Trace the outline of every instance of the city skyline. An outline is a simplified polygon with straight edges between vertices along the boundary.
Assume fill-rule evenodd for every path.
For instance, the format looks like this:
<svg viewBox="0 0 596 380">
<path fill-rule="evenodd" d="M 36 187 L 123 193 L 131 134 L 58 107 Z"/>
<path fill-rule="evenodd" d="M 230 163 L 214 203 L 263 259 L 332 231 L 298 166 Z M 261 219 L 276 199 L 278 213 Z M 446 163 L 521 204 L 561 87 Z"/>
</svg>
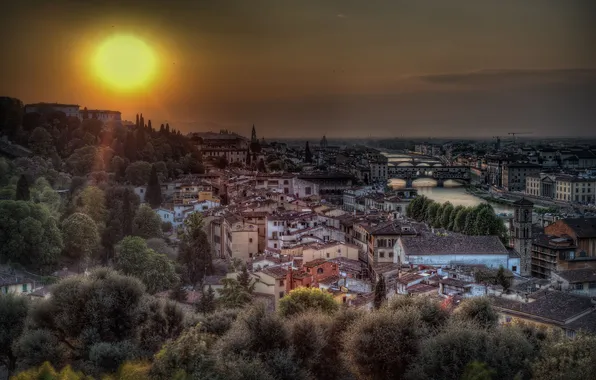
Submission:
<svg viewBox="0 0 596 380">
<path fill-rule="evenodd" d="M 543 1 L 540 6 L 517 2 L 378 2 L 371 4 L 354 1 L 281 3 L 269 1 L 216 3 L 179 1 L 166 5 L 158 1 L 105 1 L 87 4 L 64 0 L 51 2 L 35 1 L 7 5 L 1 17 L 0 32 L 11 37 L 0 42 L 1 49 L 12 53 L 4 62 L 0 83 L 0 94 L 22 99 L 25 103 L 44 102 L 78 103 L 86 107 L 121 110 L 124 119 L 132 120 L 140 111 L 156 125 L 166 121 L 184 132 L 228 129 L 245 135 L 254 123 L 261 137 L 368 137 L 488 137 L 518 130 L 532 132 L 532 137 L 557 136 L 595 136 L 593 106 L 596 102 L 596 75 L 592 3 L 585 1 Z M 98 83 L 90 72 L 89 62 L 94 51 L 107 37 L 127 33 L 142 39 L 157 53 L 160 62 L 155 82 L 138 92 L 124 93 Z"/>
</svg>

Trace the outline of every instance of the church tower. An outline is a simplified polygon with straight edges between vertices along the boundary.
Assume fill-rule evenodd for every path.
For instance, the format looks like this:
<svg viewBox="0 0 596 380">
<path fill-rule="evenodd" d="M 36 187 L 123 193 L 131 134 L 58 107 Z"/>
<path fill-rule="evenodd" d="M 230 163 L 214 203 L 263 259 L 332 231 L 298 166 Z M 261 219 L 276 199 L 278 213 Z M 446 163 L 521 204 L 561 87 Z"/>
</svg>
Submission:
<svg viewBox="0 0 596 380">
<path fill-rule="evenodd" d="M 511 223 L 510 230 L 511 241 L 513 248 L 520 254 L 520 274 L 523 276 L 531 276 L 532 274 L 531 262 L 532 252 L 532 215 L 533 203 L 525 198 L 523 198 L 513 203 L 514 209 L 514 217 Z"/>
</svg>

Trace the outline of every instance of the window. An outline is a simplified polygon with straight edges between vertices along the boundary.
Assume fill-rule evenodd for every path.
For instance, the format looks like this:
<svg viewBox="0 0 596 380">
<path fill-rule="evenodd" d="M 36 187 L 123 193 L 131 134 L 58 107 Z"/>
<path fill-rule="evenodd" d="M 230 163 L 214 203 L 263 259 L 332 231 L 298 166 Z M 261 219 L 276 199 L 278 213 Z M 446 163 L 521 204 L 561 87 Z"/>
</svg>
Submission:
<svg viewBox="0 0 596 380">
<path fill-rule="evenodd" d="M 317 274 L 322 274 L 324 273 L 324 269 L 322 268 L 318 268 L 317 270 Z"/>
<path fill-rule="evenodd" d="M 279 282 L 279 286 L 284 286 L 284 280 L 280 280 Z"/>
<path fill-rule="evenodd" d="M 274 249 L 277 249 L 277 243 L 274 243 Z"/>
<path fill-rule="evenodd" d="M 389 258 L 393 258 L 394 256 L 394 252 L 390 251 L 389 254 Z"/>
<path fill-rule="evenodd" d="M 328 252 L 326 252 L 326 257 L 329 258 L 330 257 L 330 253 Z"/>
<path fill-rule="evenodd" d="M 285 294 L 284 290 L 283 292 L 282 290 L 279 294 L 279 298 L 283 298 Z"/>
<path fill-rule="evenodd" d="M 22 292 L 27 292 L 28 290 L 28 284 L 22 284 Z"/>
<path fill-rule="evenodd" d="M 578 283 L 574 284 L 570 284 L 571 288 L 577 290 L 583 290 L 583 283 Z"/>
<path fill-rule="evenodd" d="M 591 289 L 596 289 L 596 282 L 589 282 L 588 284 L 588 288 Z"/>
<path fill-rule="evenodd" d="M 379 256 L 380 258 L 384 258 L 385 256 L 385 252 L 381 251 L 380 253 L 379 251 Z"/>
<path fill-rule="evenodd" d="M 517 272 L 517 266 L 512 266 L 512 270 L 511 268 L 512 272 Z"/>
</svg>

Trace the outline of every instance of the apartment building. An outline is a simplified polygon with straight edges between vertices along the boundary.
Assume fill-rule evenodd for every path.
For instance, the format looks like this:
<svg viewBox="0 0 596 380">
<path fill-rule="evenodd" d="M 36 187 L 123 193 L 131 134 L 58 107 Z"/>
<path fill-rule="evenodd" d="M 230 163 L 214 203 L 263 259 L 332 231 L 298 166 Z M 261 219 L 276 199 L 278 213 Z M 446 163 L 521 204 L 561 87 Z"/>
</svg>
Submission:
<svg viewBox="0 0 596 380">
<path fill-rule="evenodd" d="M 502 178 L 502 186 L 509 191 L 526 191 L 526 176 L 539 173 L 542 167 L 536 164 L 518 162 L 516 163 L 511 163 L 503 167 Z"/>
</svg>

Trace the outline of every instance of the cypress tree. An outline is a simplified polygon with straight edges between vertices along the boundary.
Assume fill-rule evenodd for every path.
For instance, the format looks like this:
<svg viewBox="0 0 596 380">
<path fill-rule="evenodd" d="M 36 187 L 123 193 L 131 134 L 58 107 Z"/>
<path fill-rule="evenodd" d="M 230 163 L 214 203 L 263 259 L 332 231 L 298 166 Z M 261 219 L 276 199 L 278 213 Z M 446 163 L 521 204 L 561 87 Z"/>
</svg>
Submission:
<svg viewBox="0 0 596 380">
<path fill-rule="evenodd" d="M 379 309 L 382 305 L 383 303 L 386 299 L 386 286 L 385 279 L 383 275 L 381 275 L 380 278 L 375 285 L 374 292 L 374 305 L 375 309 Z"/>
<path fill-rule="evenodd" d="M 28 181 L 24 175 L 21 175 L 17 183 L 16 192 L 16 200 L 19 201 L 19 200 L 28 201 L 30 200 L 30 192 L 29 185 Z"/>
<path fill-rule="evenodd" d="M 146 195 L 145 198 L 152 208 L 160 207 L 162 199 L 161 189 L 156 169 L 155 165 L 152 165 L 152 169 L 151 172 L 146 191 Z"/>
<path fill-rule="evenodd" d="M 150 131 L 152 131 L 152 125 L 151 120 L 148 120 L 147 129 Z"/>
<path fill-rule="evenodd" d="M 312 161 L 312 154 L 310 150 L 309 144 L 308 140 L 306 143 L 305 150 L 305 162 L 307 163 L 311 163 Z"/>
<path fill-rule="evenodd" d="M 214 312 L 216 308 L 215 299 L 215 293 L 210 284 L 206 292 L 203 288 L 202 292 L 201 297 L 196 305 L 196 311 L 203 314 L 209 314 Z"/>
<path fill-rule="evenodd" d="M 170 132 L 170 128 L 169 123 L 166 123 L 165 127 L 165 131 L 168 135 Z"/>
<path fill-rule="evenodd" d="M 136 114 L 136 120 L 135 127 L 138 129 L 140 125 L 140 123 L 139 114 Z"/>
<path fill-rule="evenodd" d="M 123 236 L 128 236 L 132 234 L 132 224 L 134 217 L 134 211 L 132 208 L 131 200 L 130 199 L 131 195 L 130 191 L 127 187 L 124 191 L 123 196 L 122 213 L 123 219 L 122 224 L 123 232 Z"/>
</svg>

